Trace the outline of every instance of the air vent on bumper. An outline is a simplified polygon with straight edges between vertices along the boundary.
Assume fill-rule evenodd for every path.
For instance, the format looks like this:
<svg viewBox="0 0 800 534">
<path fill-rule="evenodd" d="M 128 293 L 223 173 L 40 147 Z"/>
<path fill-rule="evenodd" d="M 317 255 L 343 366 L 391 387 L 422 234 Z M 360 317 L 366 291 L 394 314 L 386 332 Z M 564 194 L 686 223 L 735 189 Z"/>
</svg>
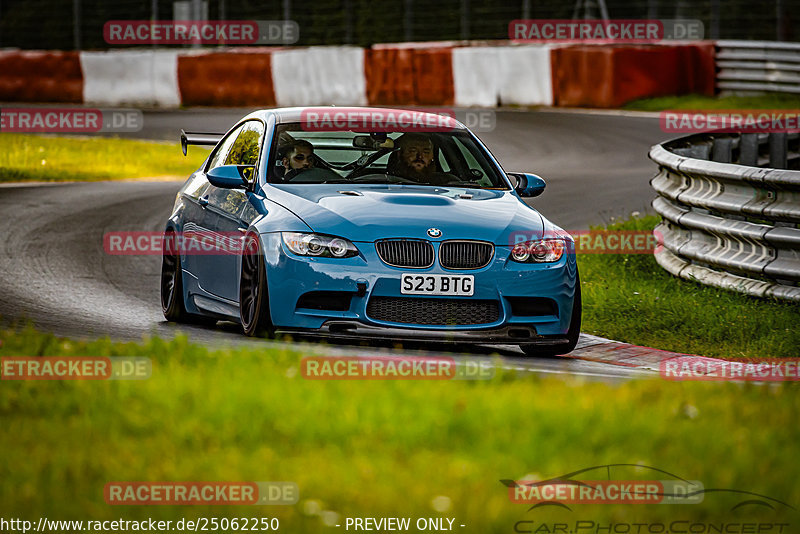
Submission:
<svg viewBox="0 0 800 534">
<path fill-rule="evenodd" d="M 452 326 L 485 324 L 494 323 L 500 319 L 500 309 L 499 302 L 495 300 L 471 300 L 436 298 L 384 297 L 371 297 L 368 303 L 367 315 L 374 320 L 389 322 L 409 324 Z"/>
</svg>

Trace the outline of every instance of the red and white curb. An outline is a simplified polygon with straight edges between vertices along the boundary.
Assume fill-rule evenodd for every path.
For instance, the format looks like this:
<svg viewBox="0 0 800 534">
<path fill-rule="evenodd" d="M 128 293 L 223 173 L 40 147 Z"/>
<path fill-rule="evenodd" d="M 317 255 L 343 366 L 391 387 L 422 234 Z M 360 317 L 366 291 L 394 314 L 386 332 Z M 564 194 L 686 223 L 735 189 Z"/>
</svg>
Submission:
<svg viewBox="0 0 800 534">
<path fill-rule="evenodd" d="M 716 362 L 723 362 L 724 360 L 680 353 L 640 346 L 582 333 L 578 345 L 574 351 L 564 357 L 613 365 L 618 366 L 659 372 L 665 362 L 672 359 L 690 357 L 696 361 L 702 361 L 710 364 Z"/>
</svg>

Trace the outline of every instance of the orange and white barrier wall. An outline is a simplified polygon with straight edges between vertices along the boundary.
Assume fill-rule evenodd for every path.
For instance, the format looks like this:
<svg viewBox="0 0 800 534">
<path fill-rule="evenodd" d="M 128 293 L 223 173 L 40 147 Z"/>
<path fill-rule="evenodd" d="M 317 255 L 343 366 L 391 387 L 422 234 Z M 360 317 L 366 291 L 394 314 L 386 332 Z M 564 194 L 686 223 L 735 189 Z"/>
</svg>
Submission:
<svg viewBox="0 0 800 534">
<path fill-rule="evenodd" d="M 476 107 L 519 106 L 616 107 L 638 98 L 695 93 L 713 95 L 715 88 L 714 42 L 688 42 L 656 45 L 618 44 L 506 44 L 495 46 L 461 46 L 457 43 L 415 43 L 377 46 L 367 49 L 349 46 L 328 46 L 297 48 L 239 48 L 195 51 L 167 50 L 117 50 L 97 52 L 0 51 L 0 102 L 69 102 L 111 106 L 172 107 L 185 106 L 239 106 L 256 107 L 322 105 L 402 105 Z"/>
</svg>

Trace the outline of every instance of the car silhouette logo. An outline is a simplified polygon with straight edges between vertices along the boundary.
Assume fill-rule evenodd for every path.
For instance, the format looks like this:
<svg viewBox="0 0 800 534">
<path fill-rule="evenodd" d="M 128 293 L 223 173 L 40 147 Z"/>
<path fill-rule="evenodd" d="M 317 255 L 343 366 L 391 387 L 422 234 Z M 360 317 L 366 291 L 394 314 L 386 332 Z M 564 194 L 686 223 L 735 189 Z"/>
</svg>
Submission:
<svg viewBox="0 0 800 534">
<path fill-rule="evenodd" d="M 430 228 L 426 231 L 428 235 L 433 238 L 437 238 L 441 236 L 442 234 L 441 230 L 437 228 Z"/>
</svg>

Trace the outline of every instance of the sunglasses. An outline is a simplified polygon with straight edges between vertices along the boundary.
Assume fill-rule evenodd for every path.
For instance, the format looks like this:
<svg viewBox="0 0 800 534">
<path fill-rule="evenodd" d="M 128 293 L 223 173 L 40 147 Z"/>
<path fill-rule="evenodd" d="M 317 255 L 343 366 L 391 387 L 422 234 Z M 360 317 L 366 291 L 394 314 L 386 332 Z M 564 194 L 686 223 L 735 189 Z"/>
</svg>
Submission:
<svg viewBox="0 0 800 534">
<path fill-rule="evenodd" d="M 297 154 L 292 158 L 298 161 L 304 161 L 307 157 L 303 154 Z M 312 155 L 308 155 L 310 156 L 307 156 L 308 161 L 313 162 L 314 160 L 314 156 Z"/>
</svg>

